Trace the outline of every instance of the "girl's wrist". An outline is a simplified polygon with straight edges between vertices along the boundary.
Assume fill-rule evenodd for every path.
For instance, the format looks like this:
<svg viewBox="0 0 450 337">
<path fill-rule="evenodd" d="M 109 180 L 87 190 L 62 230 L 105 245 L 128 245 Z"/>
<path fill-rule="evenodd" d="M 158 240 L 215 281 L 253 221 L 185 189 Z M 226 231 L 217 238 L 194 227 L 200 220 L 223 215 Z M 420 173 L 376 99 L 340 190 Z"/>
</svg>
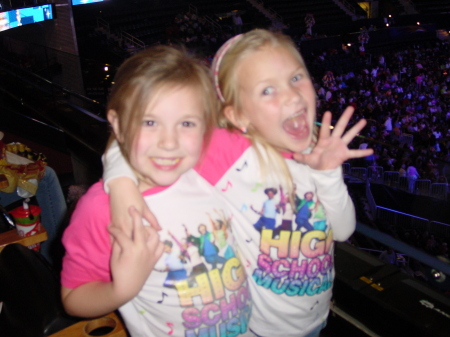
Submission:
<svg viewBox="0 0 450 337">
<path fill-rule="evenodd" d="M 341 166 L 339 166 L 335 168 L 323 169 L 313 168 L 311 167 L 312 172 L 314 173 L 326 175 L 331 175 L 335 172 L 341 171 Z"/>
<path fill-rule="evenodd" d="M 128 286 L 130 285 L 124 286 L 126 287 L 119 286 L 112 281 L 111 284 L 112 298 L 115 302 L 120 303 L 119 306 L 120 306 L 129 301 L 136 296 L 139 292 L 139 289 L 138 291 L 134 291 Z"/>
</svg>

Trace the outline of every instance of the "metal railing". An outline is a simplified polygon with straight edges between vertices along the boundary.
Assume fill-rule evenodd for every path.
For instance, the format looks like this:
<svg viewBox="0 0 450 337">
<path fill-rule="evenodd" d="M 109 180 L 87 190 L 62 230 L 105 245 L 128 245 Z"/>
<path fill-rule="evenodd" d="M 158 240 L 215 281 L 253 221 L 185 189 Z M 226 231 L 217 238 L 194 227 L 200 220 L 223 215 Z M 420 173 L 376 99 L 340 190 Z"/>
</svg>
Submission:
<svg viewBox="0 0 450 337">
<path fill-rule="evenodd" d="M 146 48 L 146 44 L 141 40 L 130 34 L 122 30 L 118 36 L 116 36 L 118 40 L 122 42 L 126 45 L 133 46 L 133 52 L 137 52 L 138 51 Z M 111 33 L 110 25 L 108 22 L 101 18 L 97 18 L 97 27 L 102 31 L 108 36 L 114 35 L 116 34 Z"/>
<path fill-rule="evenodd" d="M 430 226 L 430 220 L 401 212 L 379 206 L 376 206 L 376 212 L 375 216 L 377 220 L 381 222 L 389 225 L 395 228 L 401 228 L 406 231 L 413 230 L 413 229 L 422 232 L 429 230 Z"/>
<path fill-rule="evenodd" d="M 359 167 L 351 167 L 350 170 L 350 175 L 361 180 L 366 180 L 367 178 L 367 168 Z"/>
<path fill-rule="evenodd" d="M 145 49 L 146 48 L 146 44 L 141 40 L 130 34 L 122 31 L 119 38 L 124 42 L 130 44 L 134 46 L 134 52 Z"/>
<path fill-rule="evenodd" d="M 275 20 L 278 22 L 283 23 L 283 19 L 281 15 L 271 8 L 265 6 L 262 0 L 248 0 L 254 7 L 259 8 L 260 11 L 264 14 L 268 15 L 268 16 L 271 20 Z"/>
<path fill-rule="evenodd" d="M 210 17 L 208 16 L 204 16 L 204 18 L 208 24 L 209 24 L 213 31 L 217 32 L 222 30 L 222 27 L 215 21 Z"/>
<path fill-rule="evenodd" d="M 369 166 L 367 169 L 367 179 L 369 179 L 369 181 L 376 183 L 384 183 L 384 172 L 383 167 L 379 166 Z"/>
<path fill-rule="evenodd" d="M 414 194 L 428 196 L 444 200 L 447 200 L 449 189 L 448 183 L 444 182 L 439 182 L 433 183 L 428 179 L 409 179 L 404 176 L 400 176 L 399 171 L 384 171 L 383 167 L 379 166 L 357 167 L 352 167 L 350 163 L 346 162 L 342 166 L 344 174 L 364 181 L 369 181 L 373 183 L 377 183 L 402 190 Z M 446 178 L 441 180 L 446 181 Z"/>
<path fill-rule="evenodd" d="M 404 133 L 399 138 L 400 146 L 401 146 L 405 144 L 412 145 L 413 143 L 414 138 L 413 135 Z"/>
<path fill-rule="evenodd" d="M 203 16 L 206 22 L 211 28 L 214 32 L 217 32 L 222 30 L 222 27 L 208 15 L 204 15 L 206 16 Z M 191 4 L 189 4 L 188 7 L 188 12 L 191 13 L 195 13 L 197 16 L 198 14 L 198 9 L 195 5 Z"/>
<path fill-rule="evenodd" d="M 105 20 L 99 17 L 97 17 L 97 27 L 101 29 L 103 29 L 106 34 L 111 34 L 110 28 L 110 24 Z"/>
<path fill-rule="evenodd" d="M 430 221 L 429 223 L 428 230 L 429 232 L 434 234 L 440 237 L 450 238 L 450 224 L 447 224 L 435 221 Z"/>
<path fill-rule="evenodd" d="M 188 12 L 190 13 L 194 13 L 198 15 L 198 8 L 192 4 L 189 4 L 188 7 Z"/>
</svg>

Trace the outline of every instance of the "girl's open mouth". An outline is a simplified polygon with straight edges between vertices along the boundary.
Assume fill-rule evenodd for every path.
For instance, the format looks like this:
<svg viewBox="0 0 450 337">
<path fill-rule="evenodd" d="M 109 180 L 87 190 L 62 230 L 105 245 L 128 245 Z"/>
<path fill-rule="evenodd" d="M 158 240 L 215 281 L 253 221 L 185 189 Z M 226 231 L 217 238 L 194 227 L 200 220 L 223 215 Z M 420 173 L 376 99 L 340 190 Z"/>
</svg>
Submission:
<svg viewBox="0 0 450 337">
<path fill-rule="evenodd" d="M 309 136 L 309 127 L 307 119 L 307 114 L 305 110 L 303 110 L 290 117 L 283 122 L 282 126 L 284 131 L 291 136 L 297 139 L 303 138 Z"/>
</svg>

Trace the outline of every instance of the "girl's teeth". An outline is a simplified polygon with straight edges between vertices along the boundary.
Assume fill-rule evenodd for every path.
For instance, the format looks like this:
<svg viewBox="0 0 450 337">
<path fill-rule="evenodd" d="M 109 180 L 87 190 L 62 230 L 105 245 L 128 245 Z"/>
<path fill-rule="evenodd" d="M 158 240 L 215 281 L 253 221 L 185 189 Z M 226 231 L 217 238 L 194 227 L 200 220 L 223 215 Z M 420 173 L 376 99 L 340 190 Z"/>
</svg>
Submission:
<svg viewBox="0 0 450 337">
<path fill-rule="evenodd" d="M 153 158 L 153 159 L 158 165 L 167 166 L 174 165 L 179 162 L 180 159 L 178 158 L 174 159 L 160 158 Z"/>
<path fill-rule="evenodd" d="M 305 127 L 305 119 L 303 115 L 304 114 L 297 114 L 287 119 L 283 124 L 283 128 L 288 134 L 295 135 L 293 136 L 298 135 L 303 132 L 303 131 Z"/>
</svg>

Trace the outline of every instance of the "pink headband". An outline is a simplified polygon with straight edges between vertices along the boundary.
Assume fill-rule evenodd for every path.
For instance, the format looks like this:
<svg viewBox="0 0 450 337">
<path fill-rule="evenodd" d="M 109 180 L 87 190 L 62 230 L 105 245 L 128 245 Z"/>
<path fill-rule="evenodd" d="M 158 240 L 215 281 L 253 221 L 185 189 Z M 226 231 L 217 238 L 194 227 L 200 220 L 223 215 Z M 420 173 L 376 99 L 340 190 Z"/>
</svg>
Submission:
<svg viewBox="0 0 450 337">
<path fill-rule="evenodd" d="M 217 52 L 213 60 L 212 66 L 211 66 L 213 74 L 215 88 L 218 97 L 222 103 L 225 103 L 225 100 L 221 92 L 219 84 L 219 77 L 218 79 L 220 64 L 225 54 L 234 43 L 242 37 L 242 33 L 231 38 L 223 44 Z"/>
</svg>

